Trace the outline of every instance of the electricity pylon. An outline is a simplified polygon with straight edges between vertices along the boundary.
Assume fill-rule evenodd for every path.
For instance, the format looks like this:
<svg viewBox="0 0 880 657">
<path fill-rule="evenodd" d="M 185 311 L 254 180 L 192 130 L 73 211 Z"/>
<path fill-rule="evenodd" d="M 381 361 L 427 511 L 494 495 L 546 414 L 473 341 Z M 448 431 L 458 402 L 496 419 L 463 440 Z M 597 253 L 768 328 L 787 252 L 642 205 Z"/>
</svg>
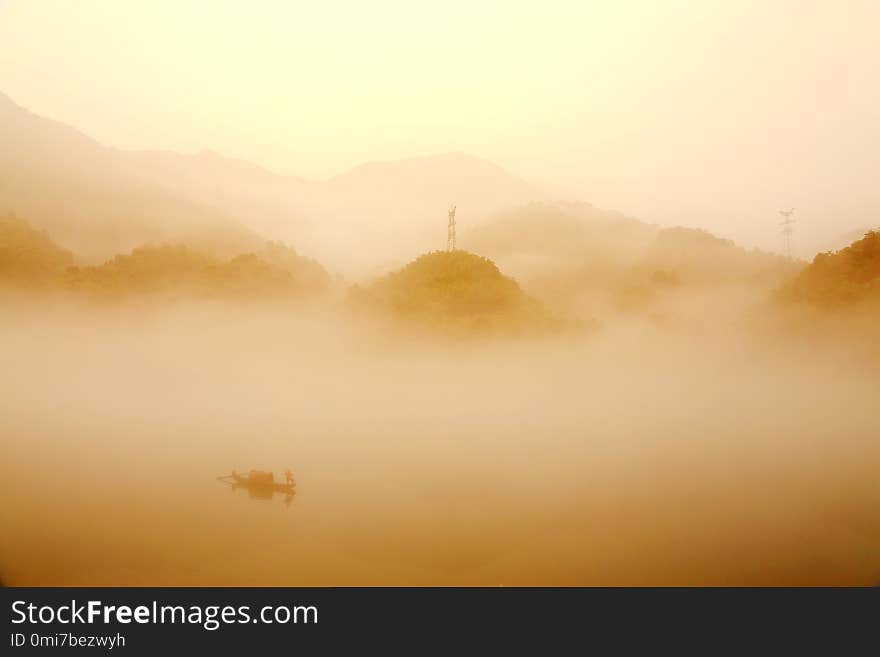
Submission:
<svg viewBox="0 0 880 657">
<path fill-rule="evenodd" d="M 784 237 L 785 243 L 786 255 L 790 260 L 792 257 L 792 238 L 794 230 L 795 219 L 792 218 L 795 212 L 794 208 L 787 210 L 780 210 L 779 213 L 783 218 L 779 225 L 781 226 L 781 231 Z"/>
<path fill-rule="evenodd" d="M 453 251 L 456 249 L 456 229 L 455 218 L 456 206 L 452 205 L 448 211 L 448 230 L 447 251 Z"/>
</svg>

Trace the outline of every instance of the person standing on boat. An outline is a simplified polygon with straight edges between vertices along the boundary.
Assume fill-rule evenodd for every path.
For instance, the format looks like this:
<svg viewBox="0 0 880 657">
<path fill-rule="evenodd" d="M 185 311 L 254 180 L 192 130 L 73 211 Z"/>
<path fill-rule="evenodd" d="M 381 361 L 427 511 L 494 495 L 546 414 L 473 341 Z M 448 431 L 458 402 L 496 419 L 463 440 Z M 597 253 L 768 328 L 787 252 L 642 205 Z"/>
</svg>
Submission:
<svg viewBox="0 0 880 657">
<path fill-rule="evenodd" d="M 286 481 L 288 485 L 292 485 L 293 483 L 293 476 L 291 471 L 288 467 L 288 469 L 286 469 L 284 473 L 286 478 Z"/>
</svg>

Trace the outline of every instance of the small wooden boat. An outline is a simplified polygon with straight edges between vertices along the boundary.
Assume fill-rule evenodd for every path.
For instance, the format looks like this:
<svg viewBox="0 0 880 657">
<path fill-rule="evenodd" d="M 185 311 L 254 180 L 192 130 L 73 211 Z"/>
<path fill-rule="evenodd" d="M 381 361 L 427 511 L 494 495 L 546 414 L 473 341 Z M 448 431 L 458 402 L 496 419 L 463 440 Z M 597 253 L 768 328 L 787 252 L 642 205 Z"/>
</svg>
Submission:
<svg viewBox="0 0 880 657">
<path fill-rule="evenodd" d="M 218 477 L 218 479 L 227 481 L 234 487 L 242 487 L 257 492 L 263 492 L 267 493 L 278 492 L 290 494 L 295 493 L 296 485 L 295 481 L 292 481 L 283 483 L 274 481 L 274 475 L 270 472 L 263 472 L 252 470 L 246 475 L 242 475 L 234 471 L 229 475 Z"/>
</svg>

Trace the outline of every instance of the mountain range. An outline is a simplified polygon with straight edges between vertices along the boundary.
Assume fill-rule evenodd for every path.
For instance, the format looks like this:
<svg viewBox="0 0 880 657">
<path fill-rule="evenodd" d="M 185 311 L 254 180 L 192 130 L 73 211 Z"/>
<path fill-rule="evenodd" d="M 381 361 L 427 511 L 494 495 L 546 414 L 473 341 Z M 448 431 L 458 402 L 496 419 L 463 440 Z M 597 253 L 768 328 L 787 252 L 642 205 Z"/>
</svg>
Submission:
<svg viewBox="0 0 880 657">
<path fill-rule="evenodd" d="M 496 259 L 508 271 L 525 278 L 547 275 L 552 270 L 586 268 L 592 271 L 634 264 L 655 240 L 662 228 L 578 201 L 562 198 L 509 172 L 490 161 L 459 152 L 364 164 L 322 182 L 278 174 L 255 164 L 207 151 L 187 155 L 169 151 L 126 150 L 105 146 L 68 125 L 35 115 L 0 93 L 0 214 L 12 212 L 37 230 L 46 231 L 60 248 L 72 251 L 80 264 L 96 264 L 146 244 L 183 243 L 220 259 L 259 250 L 267 240 L 280 240 L 324 264 L 330 271 L 356 278 L 383 274 L 410 261 L 413 255 L 446 246 L 446 209 L 452 204 L 458 205 L 459 245 Z M 675 236 L 673 252 L 686 253 L 693 247 L 678 244 L 686 235 Z M 713 253 L 721 247 L 727 259 L 734 245 L 713 245 Z M 665 235 L 664 256 L 668 261 L 670 236 Z M 853 241 L 848 237 L 830 248 Z"/>
<path fill-rule="evenodd" d="M 387 162 L 369 162 L 322 182 L 277 174 L 254 164 L 208 151 L 192 154 L 158 151 L 123 150 L 103 145 L 66 124 L 35 115 L 0 93 L 0 212 L 13 211 L 38 229 L 47 230 L 57 242 L 87 262 L 98 262 L 146 243 L 183 241 L 224 257 L 261 244 L 266 238 L 283 240 L 339 270 L 355 272 L 407 260 L 414 251 L 430 250 L 446 243 L 446 207 L 457 202 L 463 222 L 476 222 L 496 211 L 546 197 L 545 192 L 488 161 L 459 152 Z"/>
</svg>

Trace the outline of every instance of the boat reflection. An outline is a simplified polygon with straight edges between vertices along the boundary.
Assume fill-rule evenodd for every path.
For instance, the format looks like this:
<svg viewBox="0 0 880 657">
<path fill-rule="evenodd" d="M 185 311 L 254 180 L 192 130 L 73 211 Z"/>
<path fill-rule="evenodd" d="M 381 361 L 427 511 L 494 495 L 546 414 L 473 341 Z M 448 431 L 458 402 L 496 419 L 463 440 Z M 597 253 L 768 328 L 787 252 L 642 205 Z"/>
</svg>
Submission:
<svg viewBox="0 0 880 657">
<path fill-rule="evenodd" d="M 285 471 L 286 483 L 275 482 L 273 473 L 252 470 L 246 475 L 241 475 L 234 470 L 231 474 L 216 478 L 221 482 L 229 485 L 231 492 L 241 488 L 247 490 L 249 499 L 262 500 L 272 500 L 276 494 L 283 496 L 283 501 L 286 507 L 290 505 L 296 493 L 296 484 L 289 470 Z"/>
</svg>

